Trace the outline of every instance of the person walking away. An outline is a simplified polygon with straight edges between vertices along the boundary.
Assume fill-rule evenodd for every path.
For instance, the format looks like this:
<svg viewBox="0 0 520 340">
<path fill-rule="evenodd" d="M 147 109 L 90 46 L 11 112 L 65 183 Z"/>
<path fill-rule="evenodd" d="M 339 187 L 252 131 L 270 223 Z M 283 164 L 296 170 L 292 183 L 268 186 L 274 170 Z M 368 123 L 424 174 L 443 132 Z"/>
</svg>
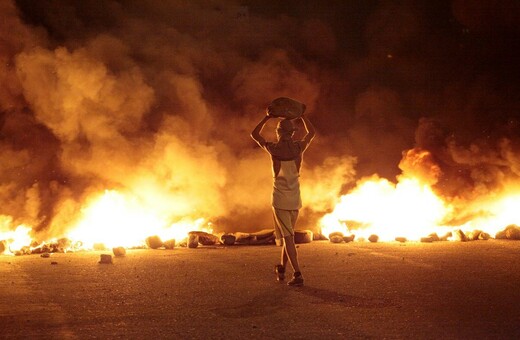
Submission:
<svg viewBox="0 0 520 340">
<path fill-rule="evenodd" d="M 306 116 L 302 114 L 300 118 L 295 118 L 302 120 L 306 133 L 303 139 L 295 141 L 293 137 L 296 129 L 292 120 L 283 119 L 278 122 L 276 130 L 277 142 L 267 142 L 261 135 L 262 130 L 269 119 L 274 118 L 270 112 L 272 108 L 268 107 L 266 116 L 257 124 L 250 136 L 261 147 L 269 153 L 272 163 L 273 181 L 272 200 L 271 200 L 275 225 L 275 235 L 277 240 L 281 240 L 282 246 L 280 264 L 275 265 L 275 272 L 277 276 L 277 281 L 281 282 L 285 281 L 285 268 L 289 261 L 294 272 L 293 277 L 287 284 L 291 286 L 302 286 L 304 281 L 301 271 L 294 239 L 294 231 L 299 211 L 302 206 L 299 178 L 303 155 L 315 136 L 315 128 Z"/>
</svg>

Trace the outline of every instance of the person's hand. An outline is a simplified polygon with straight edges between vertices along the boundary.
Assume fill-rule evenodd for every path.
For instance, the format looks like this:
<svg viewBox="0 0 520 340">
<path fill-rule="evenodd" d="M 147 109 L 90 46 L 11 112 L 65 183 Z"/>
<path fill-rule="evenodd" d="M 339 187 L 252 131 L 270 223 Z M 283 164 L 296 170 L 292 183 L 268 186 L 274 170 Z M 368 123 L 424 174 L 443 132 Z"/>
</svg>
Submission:
<svg viewBox="0 0 520 340">
<path fill-rule="evenodd" d="M 268 106 L 266 110 L 266 116 L 269 118 L 273 118 L 272 111 L 271 113 L 272 109 L 271 106 Z"/>
</svg>

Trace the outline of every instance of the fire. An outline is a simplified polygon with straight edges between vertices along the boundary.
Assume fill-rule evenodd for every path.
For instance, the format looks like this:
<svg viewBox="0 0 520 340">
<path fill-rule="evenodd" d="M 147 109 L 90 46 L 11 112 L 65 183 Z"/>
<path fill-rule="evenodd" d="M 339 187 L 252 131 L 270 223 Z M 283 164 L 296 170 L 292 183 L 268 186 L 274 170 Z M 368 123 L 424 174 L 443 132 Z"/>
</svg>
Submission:
<svg viewBox="0 0 520 340">
<path fill-rule="evenodd" d="M 409 240 L 418 240 L 433 233 L 441 236 L 451 231 L 459 230 L 466 233 L 479 230 L 493 236 L 510 225 L 520 225 L 520 189 L 512 189 L 502 192 L 498 192 L 470 201 L 444 199 L 435 193 L 428 181 L 423 182 L 419 177 L 400 177 L 397 185 L 385 179 L 374 176 L 360 182 L 357 187 L 347 194 L 340 197 L 339 202 L 331 213 L 325 215 L 320 222 L 322 235 L 327 236 L 333 232 L 340 232 L 346 235 L 355 234 L 357 238 L 367 238 L 373 234 L 378 235 L 381 241 L 391 241 L 398 237 L 404 237 Z"/>
<path fill-rule="evenodd" d="M 16 227 L 16 229 L 12 231 L 5 229 L 5 225 L 0 228 L 0 241 L 3 241 L 2 245 L 0 245 L 0 255 L 4 252 L 7 254 L 14 254 L 15 252 L 20 250 L 24 247 L 30 245 L 31 241 L 31 235 L 30 237 L 31 228 L 23 224 Z M 5 220 L 3 215 L 1 216 L 2 220 Z M 11 219 L 6 219 L 9 221 Z"/>
<path fill-rule="evenodd" d="M 422 237 L 433 231 L 451 210 L 450 206 L 437 196 L 427 184 L 422 183 L 416 178 L 405 178 L 395 185 L 384 178 L 373 177 L 362 182 L 350 193 L 341 197 L 339 202 L 331 213 L 324 216 L 321 222 L 322 226 L 322 233 L 326 236 L 335 231 L 339 231 L 345 234 L 353 232 L 353 228 L 357 227 L 356 235 L 366 237 L 371 234 L 377 234 L 382 241 L 392 240 L 398 236 L 403 236 L 410 240 Z"/>
<path fill-rule="evenodd" d="M 502 194 L 496 195 L 474 202 L 473 204 L 465 208 L 474 211 L 474 216 L 460 228 L 468 231 L 477 229 L 484 230 L 493 235 L 502 230 L 509 225 L 520 225 L 520 211 L 518 208 L 520 205 L 520 189 L 513 189 Z"/>
<path fill-rule="evenodd" d="M 199 230 L 210 230 L 209 226 L 203 218 L 195 219 L 186 219 L 173 223 L 168 223 L 168 217 L 163 216 L 146 203 L 131 195 L 126 195 L 114 190 L 108 190 L 98 197 L 82 211 L 82 215 L 78 223 L 72 228 L 67 237 L 74 241 L 80 241 L 85 248 L 92 249 L 95 244 L 102 244 L 107 247 L 136 247 L 143 246 L 147 237 L 156 235 L 165 240 L 172 239 L 181 240 L 187 237 L 188 231 Z"/>
</svg>

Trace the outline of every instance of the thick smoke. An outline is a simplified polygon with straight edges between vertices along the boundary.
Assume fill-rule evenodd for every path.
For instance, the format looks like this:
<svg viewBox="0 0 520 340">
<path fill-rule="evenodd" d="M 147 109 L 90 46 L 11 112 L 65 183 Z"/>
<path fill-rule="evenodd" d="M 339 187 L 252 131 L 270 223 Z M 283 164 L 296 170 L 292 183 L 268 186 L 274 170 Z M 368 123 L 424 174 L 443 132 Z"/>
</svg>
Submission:
<svg viewBox="0 0 520 340">
<path fill-rule="evenodd" d="M 136 197 L 174 222 L 186 216 L 209 218 L 218 230 L 249 231 L 271 227 L 269 200 L 271 182 L 268 157 L 249 138 L 250 131 L 262 117 L 269 102 L 279 96 L 293 97 L 307 103 L 307 114 L 319 130 L 316 140 L 306 154 L 302 175 L 304 206 L 300 227 L 313 229 L 319 217 L 333 208 L 338 196 L 348 191 L 358 178 L 376 173 L 392 180 L 402 172 L 423 174 L 447 199 L 458 200 L 484 195 L 519 177 L 518 70 L 518 7 L 514 1 L 506 1 L 485 15 L 491 1 L 416 1 L 368 1 L 361 3 L 333 1 L 329 4 L 301 4 L 295 1 L 269 4 L 257 1 L 117 1 L 17 0 L 0 4 L 0 158 L 0 226 L 27 223 L 46 237 L 57 236 L 73 223 L 86 203 L 105 190 L 114 189 Z M 267 136 L 274 139 L 274 121 L 264 129 Z"/>
</svg>

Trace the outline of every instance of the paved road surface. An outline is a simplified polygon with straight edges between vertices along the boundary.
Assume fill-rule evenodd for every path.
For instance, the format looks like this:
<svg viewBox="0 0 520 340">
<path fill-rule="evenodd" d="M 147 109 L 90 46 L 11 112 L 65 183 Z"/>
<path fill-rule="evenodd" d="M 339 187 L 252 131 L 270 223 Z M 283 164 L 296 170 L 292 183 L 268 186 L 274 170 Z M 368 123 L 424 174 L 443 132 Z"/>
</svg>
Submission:
<svg viewBox="0 0 520 340">
<path fill-rule="evenodd" d="M 0 255 L 0 338 L 61 339 L 262 339 L 496 339 L 520 337 L 520 242 L 491 240 L 463 243 L 455 242 L 423 243 L 362 243 L 334 244 L 324 241 L 300 245 L 299 249 L 306 285 L 300 289 L 275 283 L 272 268 L 281 249 L 274 246 L 244 246 L 164 250 L 129 250 L 125 258 L 114 258 L 114 264 L 98 264 L 100 252 L 55 254 L 50 258 L 42 258 L 37 255 L 15 257 Z"/>
</svg>

